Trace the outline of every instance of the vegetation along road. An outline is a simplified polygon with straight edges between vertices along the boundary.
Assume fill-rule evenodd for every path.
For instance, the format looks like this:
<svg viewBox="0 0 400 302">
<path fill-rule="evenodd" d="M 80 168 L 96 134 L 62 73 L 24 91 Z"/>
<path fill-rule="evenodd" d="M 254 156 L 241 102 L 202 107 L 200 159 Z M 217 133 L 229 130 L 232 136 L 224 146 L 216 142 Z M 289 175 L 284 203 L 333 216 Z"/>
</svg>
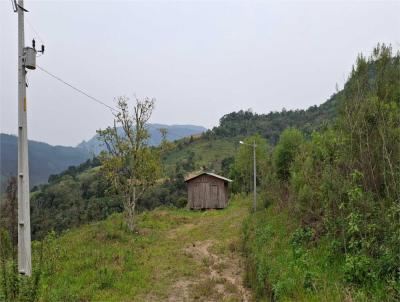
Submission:
<svg viewBox="0 0 400 302">
<path fill-rule="evenodd" d="M 54 274 L 48 274 L 44 279 L 42 300 L 86 301 L 252 301 L 250 291 L 244 288 L 242 279 L 244 275 L 243 260 L 241 256 L 241 239 L 243 219 L 248 216 L 250 204 L 245 198 L 233 197 L 227 209 L 194 212 L 183 209 L 171 209 L 163 208 L 143 213 L 138 216 L 138 234 L 132 234 L 124 227 L 121 214 L 116 214 L 101 222 L 91 224 L 69 232 L 54 241 L 56 248 Z"/>
</svg>

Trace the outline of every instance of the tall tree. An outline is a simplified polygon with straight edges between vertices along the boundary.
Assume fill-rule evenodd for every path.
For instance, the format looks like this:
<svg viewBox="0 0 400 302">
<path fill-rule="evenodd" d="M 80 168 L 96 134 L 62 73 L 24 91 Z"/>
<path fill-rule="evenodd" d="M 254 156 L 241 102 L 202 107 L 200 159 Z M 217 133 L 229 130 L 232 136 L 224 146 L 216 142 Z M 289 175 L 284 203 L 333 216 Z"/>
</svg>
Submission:
<svg viewBox="0 0 400 302">
<path fill-rule="evenodd" d="M 149 136 L 146 125 L 151 116 L 154 106 L 155 100 L 147 98 L 143 100 L 136 99 L 132 114 L 129 109 L 129 98 L 125 97 L 118 97 L 117 102 L 118 111 L 114 116 L 114 125 L 98 132 L 100 138 L 106 145 L 108 152 L 103 152 L 100 157 L 102 162 L 102 169 L 105 175 L 111 182 L 114 190 L 123 197 L 125 220 L 129 229 L 133 231 L 135 227 L 134 218 L 136 205 L 138 200 L 150 186 L 154 184 L 161 172 L 161 165 L 159 157 L 159 151 L 154 148 L 150 148 L 147 143 Z"/>
</svg>

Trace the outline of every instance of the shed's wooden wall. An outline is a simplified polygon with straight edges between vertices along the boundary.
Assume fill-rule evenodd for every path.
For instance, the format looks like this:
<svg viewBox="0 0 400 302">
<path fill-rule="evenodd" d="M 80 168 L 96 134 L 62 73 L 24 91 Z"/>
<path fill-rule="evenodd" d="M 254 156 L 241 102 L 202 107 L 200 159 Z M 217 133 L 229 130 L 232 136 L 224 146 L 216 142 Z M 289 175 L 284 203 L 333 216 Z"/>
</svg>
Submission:
<svg viewBox="0 0 400 302">
<path fill-rule="evenodd" d="M 208 175 L 202 175 L 198 177 L 188 181 L 188 204 L 191 209 L 197 209 L 220 208 L 225 208 L 227 204 L 228 197 L 227 184 L 222 180 L 218 178 Z"/>
</svg>

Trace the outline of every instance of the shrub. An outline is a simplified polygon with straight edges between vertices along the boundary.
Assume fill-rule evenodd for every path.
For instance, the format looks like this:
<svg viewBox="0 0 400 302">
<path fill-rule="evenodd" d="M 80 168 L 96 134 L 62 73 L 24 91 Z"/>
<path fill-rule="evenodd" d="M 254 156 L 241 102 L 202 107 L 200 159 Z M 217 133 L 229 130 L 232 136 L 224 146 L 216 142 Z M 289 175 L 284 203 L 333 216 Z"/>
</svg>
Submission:
<svg viewBox="0 0 400 302">
<path fill-rule="evenodd" d="M 176 206 L 179 208 L 183 208 L 187 205 L 188 199 L 187 201 L 187 197 L 182 197 L 178 198 L 176 202 Z"/>
</svg>

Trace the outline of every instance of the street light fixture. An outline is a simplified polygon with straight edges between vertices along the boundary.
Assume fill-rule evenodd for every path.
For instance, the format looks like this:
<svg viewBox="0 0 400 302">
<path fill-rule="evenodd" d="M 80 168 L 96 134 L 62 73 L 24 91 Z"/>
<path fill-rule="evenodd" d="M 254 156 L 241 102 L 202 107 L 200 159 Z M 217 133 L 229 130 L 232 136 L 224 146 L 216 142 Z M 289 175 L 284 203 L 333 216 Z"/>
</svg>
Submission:
<svg viewBox="0 0 400 302">
<path fill-rule="evenodd" d="M 242 141 L 239 141 L 240 144 L 249 146 L 253 147 L 253 186 L 254 190 L 253 197 L 253 211 L 256 212 L 257 199 L 256 184 L 256 148 L 257 146 L 254 139 L 253 144 L 249 144 Z"/>
</svg>

